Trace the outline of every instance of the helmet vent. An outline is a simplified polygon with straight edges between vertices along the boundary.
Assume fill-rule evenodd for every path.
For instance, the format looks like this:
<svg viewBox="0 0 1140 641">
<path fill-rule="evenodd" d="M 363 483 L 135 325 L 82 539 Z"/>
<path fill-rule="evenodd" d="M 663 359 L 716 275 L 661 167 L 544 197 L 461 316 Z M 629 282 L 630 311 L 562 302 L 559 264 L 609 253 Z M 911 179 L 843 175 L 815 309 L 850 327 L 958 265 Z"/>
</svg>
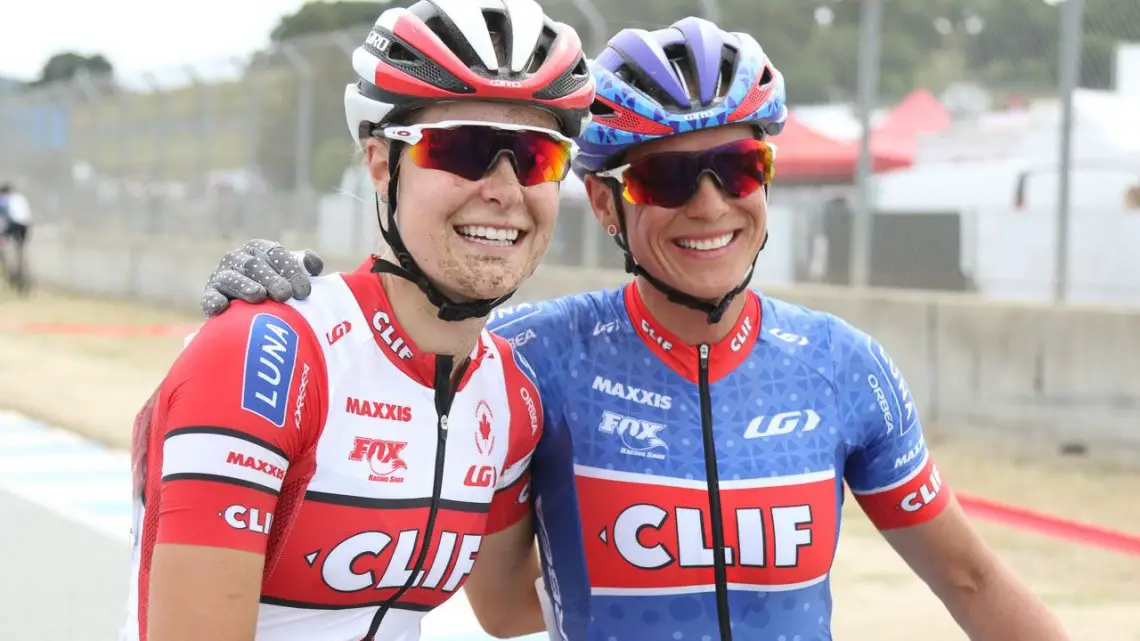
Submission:
<svg viewBox="0 0 1140 641">
<path fill-rule="evenodd" d="M 509 25 L 505 13 L 494 11 L 483 11 L 483 16 L 488 28 L 496 59 L 499 64 L 499 69 L 493 69 L 488 71 L 497 72 L 509 66 L 508 37 Z"/>
<path fill-rule="evenodd" d="M 543 30 L 540 36 L 533 54 L 526 69 L 527 74 L 533 74 L 537 72 L 545 62 L 557 35 L 553 30 L 546 26 Z"/>
</svg>

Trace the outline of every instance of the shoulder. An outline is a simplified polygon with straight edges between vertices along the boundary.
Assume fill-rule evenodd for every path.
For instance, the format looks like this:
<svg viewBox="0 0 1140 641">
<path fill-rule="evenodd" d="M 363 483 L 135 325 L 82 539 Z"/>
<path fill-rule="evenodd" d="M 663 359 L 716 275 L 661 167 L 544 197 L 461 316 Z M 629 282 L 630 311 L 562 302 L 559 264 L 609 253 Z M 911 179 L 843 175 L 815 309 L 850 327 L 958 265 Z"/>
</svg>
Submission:
<svg viewBox="0 0 1140 641">
<path fill-rule="evenodd" d="M 226 312 L 207 321 L 191 338 L 171 369 L 164 385 L 170 393 L 189 386 L 202 393 L 212 389 L 217 399 L 232 397 L 238 407 L 281 428 L 286 422 L 286 404 L 283 400 L 289 398 L 291 390 L 312 367 L 323 371 L 322 350 L 314 332 L 302 314 L 289 305 L 271 302 L 257 305 L 235 302 Z"/>
<path fill-rule="evenodd" d="M 584 293 L 535 302 L 526 302 L 495 310 L 488 320 L 487 329 L 505 338 L 515 347 L 520 347 L 539 337 L 564 341 L 573 336 L 591 332 L 597 324 L 612 322 L 621 308 L 621 289 L 611 289 Z"/>
<path fill-rule="evenodd" d="M 836 315 L 777 299 L 764 297 L 763 301 L 762 330 L 761 341 L 778 346 L 786 353 L 811 362 L 813 368 L 829 377 L 839 387 L 865 383 L 869 373 L 889 372 L 896 368 L 884 349 L 871 335 Z"/>
<path fill-rule="evenodd" d="M 307 321 L 299 311 L 287 304 L 270 302 L 254 305 L 234 300 L 225 312 L 208 320 L 187 342 L 186 349 L 200 351 L 210 347 L 262 346 L 269 343 L 280 344 L 284 350 L 295 351 L 305 339 L 311 337 L 313 333 Z"/>
<path fill-rule="evenodd" d="M 761 329 L 757 342 L 775 347 L 788 356 L 805 364 L 821 376 L 835 382 L 840 368 L 836 356 L 836 344 L 850 341 L 851 337 L 848 328 L 844 327 L 841 320 L 831 314 L 779 299 L 762 296 Z"/>
<path fill-rule="evenodd" d="M 882 416 L 888 431 L 898 428 L 900 435 L 909 432 L 918 422 L 914 401 L 908 384 L 898 366 L 880 342 L 868 333 L 835 315 L 770 299 L 769 303 L 775 312 L 772 326 L 765 320 L 766 340 L 784 342 L 788 351 L 798 351 L 805 358 L 810 358 L 815 369 L 829 378 L 839 400 L 853 413 L 860 416 Z"/>
<path fill-rule="evenodd" d="M 796 351 L 830 362 L 838 368 L 854 364 L 862 365 L 866 359 L 873 359 L 877 353 L 877 344 L 870 335 L 836 315 L 778 299 L 762 296 L 762 338 L 767 342 L 782 343 L 788 347 L 802 348 Z"/>
<path fill-rule="evenodd" d="M 526 436 L 537 440 L 540 432 L 542 411 L 537 374 L 529 362 L 518 349 L 514 348 L 506 338 L 487 333 L 486 335 L 499 355 L 503 370 L 503 380 L 506 395 L 511 412 L 513 425 L 527 425 Z"/>
</svg>

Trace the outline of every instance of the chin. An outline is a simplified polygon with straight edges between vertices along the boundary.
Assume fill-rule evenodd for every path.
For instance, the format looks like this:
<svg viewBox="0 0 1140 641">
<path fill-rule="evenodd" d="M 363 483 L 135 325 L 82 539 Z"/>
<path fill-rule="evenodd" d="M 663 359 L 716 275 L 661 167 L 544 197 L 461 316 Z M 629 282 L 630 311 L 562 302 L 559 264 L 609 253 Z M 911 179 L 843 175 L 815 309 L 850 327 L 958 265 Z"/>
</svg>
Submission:
<svg viewBox="0 0 1140 641">
<path fill-rule="evenodd" d="M 713 302 L 719 302 L 726 294 L 739 286 L 744 277 L 746 270 L 738 273 L 734 271 L 732 276 L 726 276 L 718 274 L 692 274 L 676 283 L 666 281 L 669 285 L 682 292 L 700 299 Z"/>
<path fill-rule="evenodd" d="M 459 293 L 462 297 L 470 299 L 495 299 L 515 291 L 524 279 L 512 273 L 500 273 L 496 274 L 481 274 L 470 280 L 467 286 L 462 288 Z"/>
</svg>

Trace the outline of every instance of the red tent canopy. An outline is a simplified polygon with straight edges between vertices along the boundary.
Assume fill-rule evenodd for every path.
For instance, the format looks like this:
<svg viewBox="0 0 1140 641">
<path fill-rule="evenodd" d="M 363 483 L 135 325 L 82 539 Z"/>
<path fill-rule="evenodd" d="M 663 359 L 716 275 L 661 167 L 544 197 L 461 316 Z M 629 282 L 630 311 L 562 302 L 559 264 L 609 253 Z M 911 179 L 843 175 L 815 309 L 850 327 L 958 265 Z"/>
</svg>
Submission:
<svg viewBox="0 0 1140 641">
<path fill-rule="evenodd" d="M 805 183 L 841 183 L 853 181 L 859 156 L 859 141 L 838 141 L 812 130 L 793 116 L 789 115 L 785 129 L 773 141 L 778 148 L 776 167 L 777 182 Z M 909 166 L 913 159 L 911 154 L 892 145 L 884 145 L 873 149 L 873 171 L 880 172 Z"/>
<path fill-rule="evenodd" d="M 924 88 L 913 92 L 891 110 L 872 134 L 872 146 L 912 153 L 917 149 L 919 137 L 923 134 L 941 131 L 951 126 L 951 117 L 935 96 Z"/>
</svg>

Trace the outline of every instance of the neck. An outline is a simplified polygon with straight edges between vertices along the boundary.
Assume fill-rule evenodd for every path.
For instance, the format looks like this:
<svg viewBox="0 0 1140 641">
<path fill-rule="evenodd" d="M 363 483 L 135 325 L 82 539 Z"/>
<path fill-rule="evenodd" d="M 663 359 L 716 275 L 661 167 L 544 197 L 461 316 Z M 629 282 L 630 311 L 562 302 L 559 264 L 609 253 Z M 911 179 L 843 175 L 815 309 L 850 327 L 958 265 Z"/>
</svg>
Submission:
<svg viewBox="0 0 1140 641">
<path fill-rule="evenodd" d="M 710 324 L 706 313 L 669 301 L 667 296 L 642 277 L 638 276 L 637 281 L 639 294 L 646 308 L 658 323 L 688 345 L 715 344 L 727 337 L 742 314 L 748 297 L 742 295 L 738 296 L 732 301 L 723 317 L 718 323 Z"/>
<path fill-rule="evenodd" d="M 427 352 L 455 357 L 454 368 L 458 369 L 471 353 L 486 322 L 484 317 L 455 322 L 440 320 L 437 316 L 438 311 L 415 284 L 394 275 L 383 273 L 381 279 L 386 293 L 391 303 L 392 311 L 403 330 L 418 349 Z"/>
</svg>

